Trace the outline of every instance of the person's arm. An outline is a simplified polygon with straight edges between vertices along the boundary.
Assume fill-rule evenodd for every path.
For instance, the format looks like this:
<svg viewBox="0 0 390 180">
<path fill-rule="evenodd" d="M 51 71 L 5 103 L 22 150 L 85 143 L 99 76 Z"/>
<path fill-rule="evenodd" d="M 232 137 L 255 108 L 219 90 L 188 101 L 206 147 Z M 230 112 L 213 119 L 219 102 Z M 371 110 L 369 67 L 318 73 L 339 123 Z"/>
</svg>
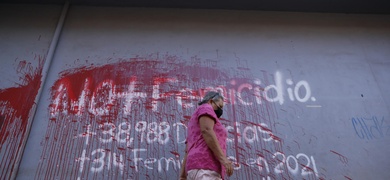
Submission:
<svg viewBox="0 0 390 180">
<path fill-rule="evenodd" d="M 185 153 L 183 162 L 181 166 L 181 170 L 179 179 L 182 180 L 186 180 L 187 178 L 186 179 L 187 175 L 186 170 L 185 171 L 187 157 L 188 151 L 187 142 L 186 144 Z"/>
<path fill-rule="evenodd" d="M 226 169 L 227 175 L 231 176 L 233 172 L 233 168 L 232 163 L 230 160 L 229 161 L 223 152 L 219 144 L 215 133 L 213 129 L 215 123 L 214 119 L 213 119 L 208 116 L 201 116 L 199 119 L 200 129 L 203 137 L 208 147 L 210 148 L 214 155 L 217 159 Z"/>
</svg>

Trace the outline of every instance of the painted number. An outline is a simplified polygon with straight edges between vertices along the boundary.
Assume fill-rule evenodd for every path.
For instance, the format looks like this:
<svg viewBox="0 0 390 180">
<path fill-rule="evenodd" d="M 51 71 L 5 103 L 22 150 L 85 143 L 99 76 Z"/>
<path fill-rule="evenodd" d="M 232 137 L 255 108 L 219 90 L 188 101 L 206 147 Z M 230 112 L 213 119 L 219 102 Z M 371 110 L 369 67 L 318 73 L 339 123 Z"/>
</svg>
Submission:
<svg viewBox="0 0 390 180">
<path fill-rule="evenodd" d="M 91 156 L 90 160 L 92 160 L 91 165 L 91 169 L 89 169 L 93 172 L 100 172 L 104 170 L 105 167 L 107 170 L 111 170 L 111 166 L 119 168 L 119 169 L 122 175 L 123 174 L 124 166 L 124 160 L 122 155 L 121 154 L 113 153 L 103 149 L 96 149 L 91 152 Z M 83 163 L 80 168 L 80 172 L 82 172 L 84 163 Z M 83 156 L 85 156 L 85 149 L 83 152 Z M 85 158 L 83 159 L 88 159 L 89 161 L 89 158 Z"/>
<path fill-rule="evenodd" d="M 147 143 L 152 143 L 157 142 L 160 144 L 165 144 L 169 142 L 171 127 L 167 122 L 163 122 L 159 123 L 155 122 L 148 123 L 145 121 L 138 121 L 134 127 L 134 131 L 138 133 L 140 141 L 144 142 L 145 138 Z M 101 129 L 101 134 L 99 140 L 103 143 L 110 143 L 113 141 L 115 141 L 122 144 L 126 142 L 128 147 L 134 142 L 134 138 L 130 137 L 131 131 L 131 125 L 127 122 L 123 122 L 117 126 L 112 123 L 105 123 L 99 126 L 100 131 Z"/>
<path fill-rule="evenodd" d="M 306 176 L 310 175 L 314 172 L 317 177 L 318 177 L 318 173 L 315 162 L 315 161 L 312 155 L 310 158 L 306 154 L 300 153 L 295 156 L 297 157 L 290 155 L 286 157 L 283 153 L 279 152 L 275 152 L 277 153 L 274 153 L 273 158 L 280 162 L 275 166 L 274 171 L 275 173 L 279 174 L 284 172 L 283 167 L 286 163 L 287 169 L 290 173 L 295 174 L 295 175 L 299 173 L 300 166 L 302 167 L 301 170 L 301 174 L 302 176 Z M 280 155 L 281 159 L 277 157 Z M 313 167 L 311 169 L 311 165 L 312 163 Z M 301 162 L 300 159 L 304 163 L 299 163 Z"/>
</svg>

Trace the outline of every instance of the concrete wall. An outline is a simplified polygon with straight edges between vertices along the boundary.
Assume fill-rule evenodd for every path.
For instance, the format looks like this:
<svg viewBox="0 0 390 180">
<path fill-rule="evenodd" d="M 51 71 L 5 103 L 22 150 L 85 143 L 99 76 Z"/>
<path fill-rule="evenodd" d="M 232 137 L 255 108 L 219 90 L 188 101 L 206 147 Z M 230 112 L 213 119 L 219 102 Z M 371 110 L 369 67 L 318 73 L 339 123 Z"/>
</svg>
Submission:
<svg viewBox="0 0 390 180">
<path fill-rule="evenodd" d="M 0 81 L 0 179 L 7 179 L 11 178 L 12 174 L 16 175 L 19 162 L 21 157 L 31 124 L 33 118 L 32 114 L 35 108 L 36 96 L 41 85 L 42 67 L 45 62 L 48 49 L 53 36 L 54 30 L 59 17 L 61 6 L 41 6 L 7 5 L 1 4 L 0 9 L 0 72 L 1 76 Z"/>
<path fill-rule="evenodd" d="M 390 116 L 390 17 L 385 15 L 360 15 L 198 10 L 114 8 L 71 6 L 47 77 L 17 175 L 18 179 L 127 179 L 177 179 L 184 149 L 185 126 L 203 93 L 210 89 L 221 91 L 227 100 L 222 120 L 229 131 L 228 154 L 237 165 L 234 175 L 229 179 L 389 179 Z M 7 82 L 1 81 L 1 88 L 21 87 L 12 83 L 14 77 L 22 74 L 18 69 L 19 59 L 15 60 L 26 52 L 11 47 L 2 55 L 3 73 Z M 46 34 L 50 37 L 61 7 L 44 7 L 42 13 L 54 13 L 37 19 L 48 25 Z M 2 49 L 9 44 L 16 46 L 25 38 L 20 37 L 1 44 Z M 34 36 L 34 25 L 30 24 L 23 33 Z M 19 12 L 25 7 L 7 6 L 10 11 Z M 39 67 L 37 59 L 30 58 L 25 60 Z M 1 93 L 3 109 L 7 109 L 7 102 Z M 11 19 L 19 16 L 13 13 L 8 24 L 17 24 Z M 10 121 L 8 114 L 3 112 L 4 122 Z M 22 11 L 23 16 L 30 16 L 35 13 Z M 10 146 L 2 143 L 2 150 Z M 1 29 L 1 35 L 10 31 Z M 40 50 L 30 50 L 37 55 Z M 12 136 L 8 136 L 7 141 L 13 141 Z"/>
</svg>

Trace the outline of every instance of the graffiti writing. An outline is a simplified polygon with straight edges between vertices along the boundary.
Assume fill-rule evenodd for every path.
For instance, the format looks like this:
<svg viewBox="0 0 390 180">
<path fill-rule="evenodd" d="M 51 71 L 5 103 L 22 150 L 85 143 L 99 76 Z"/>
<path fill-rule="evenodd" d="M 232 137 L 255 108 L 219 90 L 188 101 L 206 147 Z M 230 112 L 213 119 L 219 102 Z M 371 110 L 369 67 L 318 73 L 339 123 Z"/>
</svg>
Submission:
<svg viewBox="0 0 390 180">
<path fill-rule="evenodd" d="M 351 121 L 355 131 L 356 135 L 361 139 L 371 140 L 376 139 L 382 139 L 382 138 L 390 136 L 390 125 L 387 125 L 385 120 L 384 117 L 380 118 L 375 117 L 377 116 L 373 116 L 370 118 L 352 118 Z"/>
<path fill-rule="evenodd" d="M 176 152 L 170 152 L 174 155 L 168 158 L 167 157 L 151 158 L 144 158 L 148 150 L 144 148 L 131 149 L 131 156 L 127 155 L 127 160 L 132 162 L 132 165 L 125 166 L 124 154 L 113 152 L 107 149 L 94 149 L 88 156 L 85 149 L 83 151 L 82 156 L 75 161 L 79 163 L 79 173 L 82 174 L 87 165 L 89 171 L 93 172 L 112 171 L 116 171 L 123 175 L 124 171 L 129 167 L 138 173 L 140 166 L 150 170 L 157 169 L 158 172 L 165 172 L 170 170 L 170 168 L 176 170 L 180 169 L 182 162 L 178 155 L 175 156 Z M 287 156 L 280 152 L 273 153 L 273 161 L 278 161 L 273 168 L 262 155 L 255 158 L 247 158 L 242 162 L 238 162 L 234 156 L 229 156 L 235 165 L 234 170 L 240 170 L 243 166 L 247 166 L 251 168 L 254 168 L 258 171 L 267 174 L 280 174 L 286 171 L 294 175 L 300 175 L 303 177 L 314 174 L 317 178 L 319 176 L 314 157 L 301 153 L 297 154 L 296 156 L 290 155 Z M 85 163 L 89 161 L 92 163 Z"/>
<path fill-rule="evenodd" d="M 287 91 L 288 97 L 291 101 L 306 102 L 309 100 L 316 101 L 311 95 L 310 87 L 307 81 L 302 80 L 294 85 L 291 79 L 286 80 L 287 84 L 295 87 L 289 87 L 285 90 L 283 89 L 282 76 L 280 72 L 275 72 L 275 85 L 269 85 L 262 88 L 260 79 L 254 80 L 253 83 L 244 83 L 238 84 L 238 80 L 230 80 L 230 85 L 218 85 L 214 87 L 209 87 L 201 88 L 196 90 L 189 88 L 176 89 L 164 92 L 162 91 L 160 86 L 164 85 L 166 86 L 177 87 L 178 78 L 172 77 L 168 77 L 164 78 L 156 77 L 152 79 L 152 90 L 151 94 L 140 91 L 138 86 L 144 86 L 144 84 L 137 82 L 138 78 L 134 76 L 126 80 L 129 84 L 121 84 L 117 85 L 115 81 L 111 79 L 105 79 L 97 83 L 96 88 L 92 87 L 92 77 L 86 77 L 81 85 L 82 89 L 79 87 L 73 87 L 71 82 L 66 79 L 59 81 L 56 86 L 53 103 L 50 111 L 52 116 L 56 116 L 59 112 L 66 113 L 71 113 L 80 115 L 87 112 L 99 116 L 108 114 L 114 103 L 120 99 L 123 101 L 124 110 L 124 114 L 128 115 L 131 109 L 133 103 L 145 100 L 150 96 L 151 102 L 151 107 L 153 111 L 157 111 L 159 102 L 167 100 L 171 97 L 181 106 L 188 108 L 195 106 L 196 102 L 200 100 L 204 93 L 210 90 L 215 90 L 220 92 L 227 98 L 227 102 L 234 103 L 238 102 L 243 105 L 249 106 L 254 104 L 262 104 L 263 101 L 272 102 L 279 102 L 280 105 L 284 104 L 285 98 L 285 91 Z M 74 93 L 76 88 L 82 91 Z M 74 97 L 74 94 L 79 94 L 79 97 Z M 228 86 L 237 87 L 237 89 L 232 88 Z M 250 102 L 249 99 L 255 99 Z"/>
<path fill-rule="evenodd" d="M 215 63 L 187 65 L 187 61 L 171 56 L 165 56 L 155 59 L 136 58 L 99 67 L 85 67 L 63 71 L 60 78 L 54 83 L 51 90 L 51 102 L 48 108 L 50 119 L 43 145 L 43 152 L 35 178 L 61 178 L 59 174 L 54 173 L 61 167 L 72 173 L 69 177 L 75 179 L 89 178 L 89 176 L 100 177 L 107 175 L 114 177 L 130 179 L 170 179 L 178 174 L 183 157 L 184 145 L 187 133 L 187 124 L 199 101 L 207 91 L 214 90 L 223 93 L 226 101 L 225 112 L 221 119 L 228 132 L 227 147 L 230 158 L 237 164 L 235 176 L 241 177 L 240 172 L 253 168 L 257 168 L 253 175 L 268 179 L 277 177 L 300 176 L 318 176 L 314 157 L 299 153 L 293 156 L 283 156 L 283 140 L 276 130 L 275 125 L 276 113 L 275 104 L 283 105 L 288 101 L 302 103 L 315 100 L 308 81 L 300 80 L 295 82 L 290 78 L 283 77 L 282 72 L 276 71 L 269 80 L 269 74 L 264 72 L 257 77 L 247 76 L 235 76 L 214 67 Z"/>
<path fill-rule="evenodd" d="M 136 139 L 142 143 L 150 144 L 151 143 L 157 143 L 161 145 L 164 145 L 171 141 L 174 141 L 180 144 L 186 143 L 185 142 L 186 137 L 181 137 L 186 135 L 187 126 L 181 122 L 175 123 L 171 125 L 167 122 L 156 122 L 138 121 L 133 125 L 129 122 L 123 122 L 118 125 L 106 122 L 100 125 L 97 130 L 92 130 L 91 125 L 87 125 L 85 132 L 79 134 L 74 138 L 85 138 L 86 145 L 88 146 L 91 136 L 97 136 L 98 141 L 101 143 L 115 143 L 124 144 L 128 147 L 133 147 L 134 139 Z M 227 143 L 234 143 L 234 139 L 237 138 L 239 143 L 243 142 L 246 143 L 255 143 L 261 141 L 268 142 L 270 141 L 277 142 L 281 139 L 274 135 L 267 125 L 263 123 L 249 126 L 245 126 L 238 122 L 234 125 L 237 127 L 235 132 L 234 126 L 230 125 L 225 125 L 230 135 L 227 139 Z"/>
<path fill-rule="evenodd" d="M 264 170 L 267 174 L 272 172 L 276 174 L 280 174 L 287 170 L 290 173 L 295 175 L 299 174 L 303 177 L 308 175 L 315 174 L 318 178 L 318 172 L 315 161 L 313 156 L 307 156 L 306 154 L 300 153 L 295 156 L 291 155 L 286 156 L 283 152 L 277 152 L 272 155 L 272 160 L 277 163 L 273 163 L 275 166 L 272 168 L 264 157 L 261 153 L 257 158 L 247 158 L 242 164 L 246 166 L 253 167 L 257 168 L 260 172 Z M 232 156 L 229 157 L 237 166 L 233 169 L 238 170 L 243 166 L 236 162 L 236 158 Z"/>
</svg>

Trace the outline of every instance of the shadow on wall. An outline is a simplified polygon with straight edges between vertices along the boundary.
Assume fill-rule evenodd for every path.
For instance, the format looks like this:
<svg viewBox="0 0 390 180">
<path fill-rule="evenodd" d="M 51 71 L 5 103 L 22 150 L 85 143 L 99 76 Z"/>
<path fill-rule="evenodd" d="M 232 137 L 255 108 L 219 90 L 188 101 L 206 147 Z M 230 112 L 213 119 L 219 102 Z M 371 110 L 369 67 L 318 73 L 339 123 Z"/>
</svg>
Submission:
<svg viewBox="0 0 390 180">
<path fill-rule="evenodd" d="M 4 115 L 0 115 L 0 129 L 2 129 L 3 122 L 5 118 Z"/>
</svg>

